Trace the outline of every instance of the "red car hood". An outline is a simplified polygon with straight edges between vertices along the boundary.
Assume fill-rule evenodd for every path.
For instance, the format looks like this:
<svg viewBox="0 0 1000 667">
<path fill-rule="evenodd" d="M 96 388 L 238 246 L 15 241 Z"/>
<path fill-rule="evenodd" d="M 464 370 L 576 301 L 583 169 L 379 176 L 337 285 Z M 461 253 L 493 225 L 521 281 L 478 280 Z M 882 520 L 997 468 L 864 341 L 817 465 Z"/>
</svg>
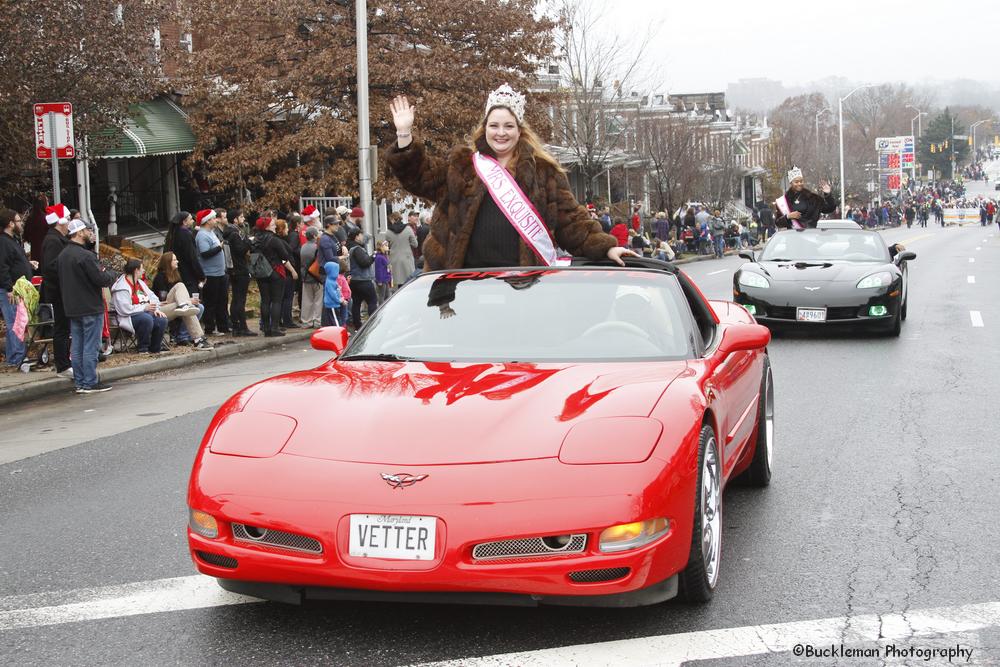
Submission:
<svg viewBox="0 0 1000 667">
<path fill-rule="evenodd" d="M 480 463 L 556 457 L 566 432 L 579 421 L 612 416 L 648 416 L 665 389 L 687 367 L 684 361 L 663 362 L 560 364 L 473 364 L 378 362 L 332 363 L 319 369 L 277 377 L 258 386 L 243 411 L 287 414 L 297 421 L 297 428 L 281 452 L 299 456 L 350 462 L 410 465 Z"/>
</svg>

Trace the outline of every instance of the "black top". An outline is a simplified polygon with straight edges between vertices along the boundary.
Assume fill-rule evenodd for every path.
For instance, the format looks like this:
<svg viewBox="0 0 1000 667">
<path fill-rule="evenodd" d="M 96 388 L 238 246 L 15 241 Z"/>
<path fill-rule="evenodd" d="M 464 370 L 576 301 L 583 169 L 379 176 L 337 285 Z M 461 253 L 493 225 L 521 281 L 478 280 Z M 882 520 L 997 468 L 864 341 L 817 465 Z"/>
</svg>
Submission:
<svg viewBox="0 0 1000 667">
<path fill-rule="evenodd" d="M 101 269 L 96 255 L 80 244 L 69 242 L 57 259 L 60 290 L 66 316 L 72 318 L 105 313 L 105 304 L 101 288 L 111 286 L 117 278 L 116 274 Z"/>
<path fill-rule="evenodd" d="M 43 240 L 41 269 L 44 280 L 44 286 L 51 286 L 46 288 L 46 294 L 52 294 L 47 290 L 51 289 L 58 293 L 58 275 L 57 260 L 59 255 L 69 242 L 68 237 L 58 231 L 55 226 L 51 226 Z"/>
<path fill-rule="evenodd" d="M 198 253 L 194 236 L 190 229 L 180 226 L 176 230 L 173 240 L 173 251 L 178 261 L 178 270 L 183 281 L 190 291 L 197 291 L 198 283 L 205 279 L 198 257 Z"/>
<path fill-rule="evenodd" d="M 520 266 L 520 236 L 498 207 L 490 195 L 486 193 L 483 197 L 476 219 L 466 252 L 464 267 L 469 268 Z"/>
<path fill-rule="evenodd" d="M 255 244 L 272 266 L 277 266 L 282 265 L 284 261 L 291 261 L 289 254 L 288 244 L 274 233 L 266 230 L 262 231 L 258 231 L 255 238 Z"/>
<path fill-rule="evenodd" d="M 246 274 L 248 270 L 247 260 L 247 256 L 250 250 L 250 243 L 237 227 L 236 225 L 231 224 L 226 226 L 223 232 L 223 237 L 230 247 L 231 257 L 233 266 L 231 270 L 234 273 L 241 273 Z"/>
<path fill-rule="evenodd" d="M 172 282 L 169 280 L 165 272 L 160 272 L 154 277 L 150 287 L 157 296 L 162 299 L 161 293 L 169 292 L 178 281 Z"/>
<path fill-rule="evenodd" d="M 21 241 L 4 232 L 0 232 L 0 288 L 9 292 L 20 277 L 30 280 L 33 274 L 33 268 L 24 251 Z"/>
</svg>

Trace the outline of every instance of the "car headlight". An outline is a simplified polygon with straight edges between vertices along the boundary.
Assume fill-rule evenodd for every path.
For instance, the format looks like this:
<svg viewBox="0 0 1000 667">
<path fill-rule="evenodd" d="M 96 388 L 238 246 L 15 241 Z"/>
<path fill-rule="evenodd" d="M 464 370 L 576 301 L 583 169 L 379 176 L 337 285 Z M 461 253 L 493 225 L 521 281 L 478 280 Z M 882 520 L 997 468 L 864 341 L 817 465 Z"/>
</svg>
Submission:
<svg viewBox="0 0 1000 667">
<path fill-rule="evenodd" d="M 739 273 L 738 283 L 743 286 L 759 288 L 769 288 L 769 283 L 766 278 L 758 274 L 744 271 Z"/>
<path fill-rule="evenodd" d="M 600 551 L 605 553 L 625 551 L 638 548 L 650 543 L 666 534 L 670 529 L 670 523 L 668 519 L 661 517 L 632 523 L 616 525 L 605 529 L 601 534 L 599 542 Z"/>
<path fill-rule="evenodd" d="M 218 524 L 215 518 L 209 514 L 202 511 L 191 509 L 190 514 L 189 525 L 192 531 L 204 537 L 213 539 L 219 536 Z"/>
<path fill-rule="evenodd" d="M 883 271 L 869 275 L 863 278 L 857 283 L 856 287 L 860 289 L 882 287 L 889 286 L 892 282 L 893 278 L 891 272 Z"/>
</svg>

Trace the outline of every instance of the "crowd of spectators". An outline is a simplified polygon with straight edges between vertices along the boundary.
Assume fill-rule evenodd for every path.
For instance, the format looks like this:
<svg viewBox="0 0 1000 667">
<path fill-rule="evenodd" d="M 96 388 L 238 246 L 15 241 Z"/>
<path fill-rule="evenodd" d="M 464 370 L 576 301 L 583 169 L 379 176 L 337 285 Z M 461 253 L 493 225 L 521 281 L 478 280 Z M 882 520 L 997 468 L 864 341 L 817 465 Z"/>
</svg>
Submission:
<svg viewBox="0 0 1000 667">
<path fill-rule="evenodd" d="M 29 371 L 26 346 L 28 324 L 39 303 L 52 304 L 51 337 L 55 372 L 73 381 L 79 394 L 110 390 L 97 377 L 97 364 L 114 350 L 110 343 L 113 330 L 120 330 L 141 354 L 157 355 L 172 345 L 191 345 L 197 350 L 213 350 L 209 336 L 282 336 L 290 328 L 342 325 L 355 330 L 395 289 L 418 272 L 421 244 L 430 227 L 415 211 L 409 214 L 405 223 L 397 213 L 372 254 L 370 240 L 362 230 L 363 210 L 341 207 L 323 219 L 313 206 L 286 216 L 266 210 L 250 225 L 240 209 L 203 209 L 193 215 L 182 210 L 170 220 L 163 249 L 151 281 L 139 259 L 128 260 L 115 271 L 101 262 L 96 252 L 95 233 L 76 213 L 59 204 L 47 208 L 48 233 L 44 238 L 40 261 L 29 261 L 30 246 L 24 242 L 24 222 L 19 212 L 0 211 L 0 303 L 6 328 L 4 358 L 6 365 Z M 258 332 L 248 324 L 247 300 L 253 280 L 261 296 Z"/>
</svg>

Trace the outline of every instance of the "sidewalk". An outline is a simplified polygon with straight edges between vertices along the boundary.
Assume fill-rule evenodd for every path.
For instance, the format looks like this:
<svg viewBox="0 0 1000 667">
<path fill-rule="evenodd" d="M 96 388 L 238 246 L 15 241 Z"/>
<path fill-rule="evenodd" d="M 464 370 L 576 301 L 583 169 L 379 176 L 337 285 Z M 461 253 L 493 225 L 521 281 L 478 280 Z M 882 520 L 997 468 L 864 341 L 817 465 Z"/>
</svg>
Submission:
<svg viewBox="0 0 1000 667">
<path fill-rule="evenodd" d="M 289 329 L 284 337 L 268 338 L 209 338 L 216 348 L 209 351 L 196 351 L 189 347 L 174 348 L 155 357 L 137 353 L 115 353 L 108 359 L 112 364 L 98 364 L 98 370 L 101 380 L 110 383 L 129 378 L 138 377 L 198 364 L 218 361 L 231 357 L 280 347 L 284 344 L 308 341 L 314 329 Z M 50 370 L 25 373 L 16 371 L 0 372 L 0 409 L 14 404 L 60 393 L 71 394 L 74 387 L 72 380 L 58 377 Z M 127 362 L 114 366 L 113 362 L 126 357 Z"/>
</svg>

